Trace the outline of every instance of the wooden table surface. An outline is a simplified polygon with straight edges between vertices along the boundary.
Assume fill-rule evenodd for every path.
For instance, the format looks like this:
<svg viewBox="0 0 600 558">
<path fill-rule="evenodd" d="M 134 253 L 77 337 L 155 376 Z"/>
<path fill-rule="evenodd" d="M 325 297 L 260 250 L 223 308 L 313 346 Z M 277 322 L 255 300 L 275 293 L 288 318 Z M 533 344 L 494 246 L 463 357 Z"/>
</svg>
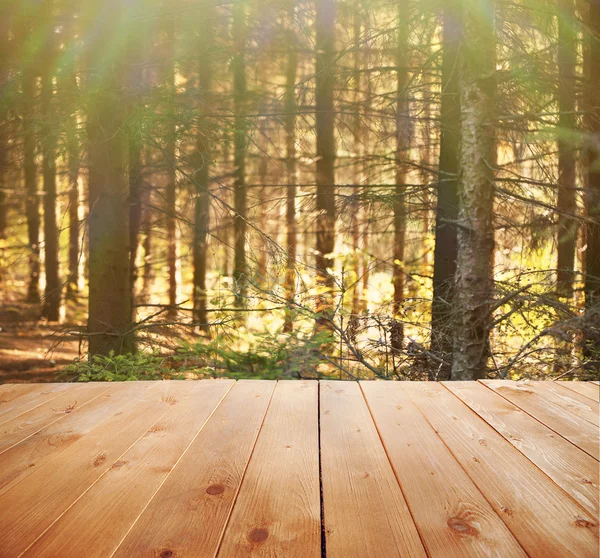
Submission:
<svg viewBox="0 0 600 558">
<path fill-rule="evenodd" d="M 590 382 L 382 382 L 209 380 L 121 383 L 0 385 L 0 557 L 233 557 L 237 556 L 296 557 L 463 557 L 468 556 L 597 557 L 599 504 L 599 384 Z"/>
</svg>

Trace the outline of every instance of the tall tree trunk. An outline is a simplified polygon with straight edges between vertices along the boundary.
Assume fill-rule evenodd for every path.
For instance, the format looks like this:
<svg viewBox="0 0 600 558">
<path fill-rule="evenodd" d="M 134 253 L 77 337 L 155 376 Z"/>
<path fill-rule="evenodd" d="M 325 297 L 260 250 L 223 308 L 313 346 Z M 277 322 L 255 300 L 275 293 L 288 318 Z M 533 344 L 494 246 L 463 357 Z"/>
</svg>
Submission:
<svg viewBox="0 0 600 558">
<path fill-rule="evenodd" d="M 153 256 L 154 245 L 153 240 L 153 235 L 154 225 L 152 211 L 152 190 L 148 184 L 142 193 L 142 223 L 143 245 L 143 252 L 144 256 L 142 270 L 142 284 L 140 296 L 140 300 L 144 303 L 148 303 L 150 299 L 152 288 L 154 283 L 155 275 Z"/>
<path fill-rule="evenodd" d="M 558 27 L 559 31 L 558 52 L 559 87 L 558 171 L 559 175 L 557 203 L 558 219 L 557 266 L 557 291 L 560 296 L 571 298 L 573 294 L 575 252 L 577 239 L 576 204 L 576 156 L 572 137 L 576 124 L 575 116 L 576 106 L 576 43 L 575 16 L 573 0 L 558 0 Z"/>
<path fill-rule="evenodd" d="M 235 303 L 237 307 L 244 307 L 246 302 L 248 281 L 248 268 L 246 255 L 247 215 L 247 192 L 245 180 L 245 173 L 247 146 L 247 126 L 246 119 L 247 91 L 245 53 L 246 31 L 246 8 L 243 2 L 233 4 L 233 27 L 232 31 L 235 43 L 235 50 L 232 62 L 233 77 L 234 127 L 234 207 L 235 211 L 234 222 L 234 263 L 233 276 L 235 292 Z"/>
<path fill-rule="evenodd" d="M 364 146 L 362 134 L 362 117 L 360 104 L 361 94 L 361 31 L 363 16 L 360 1 L 354 1 L 353 6 L 353 66 L 352 70 L 353 108 L 352 130 L 354 158 L 352 167 L 353 185 L 351 193 L 350 222 L 353 257 L 353 265 L 356 276 L 352 286 L 351 314 L 356 315 L 360 312 L 360 265 L 359 249 L 361 225 L 360 220 L 360 191 L 359 186 L 362 180 L 361 169 L 362 165 L 361 156 L 364 150 Z"/>
<path fill-rule="evenodd" d="M 129 231 L 131 287 L 131 292 L 132 308 L 135 308 L 137 299 L 136 292 L 136 284 L 138 276 L 138 271 L 137 260 L 139 249 L 139 241 L 142 219 L 142 194 L 144 186 L 144 181 L 142 157 L 142 148 L 139 138 L 130 136 L 128 141 L 129 145 L 128 160 L 129 174 Z"/>
<path fill-rule="evenodd" d="M 336 153 L 334 131 L 335 114 L 334 109 L 335 57 L 335 32 L 336 0 L 322 0 L 316 3 L 316 92 L 316 201 L 317 218 L 316 223 L 316 266 L 318 289 L 316 312 L 326 316 L 331 313 L 333 306 L 333 297 L 334 279 L 329 270 L 334 267 L 333 253 L 335 242 L 335 223 L 336 219 L 335 196 L 335 176 L 334 167 Z"/>
<path fill-rule="evenodd" d="M 129 201 L 129 235 L 130 257 L 130 278 L 132 310 L 134 317 L 137 299 L 136 286 L 138 275 L 137 261 L 139 250 L 139 240 L 142 223 L 142 197 L 145 184 L 143 158 L 143 139 L 140 131 L 130 128 L 128 138 Z M 142 23 L 130 34 L 128 48 L 129 66 L 127 74 L 129 95 L 132 114 L 141 109 L 142 98 L 145 88 L 145 74 L 144 69 L 146 42 L 145 28 Z M 140 9 L 133 8 L 130 12 L 134 18 L 140 17 Z"/>
<path fill-rule="evenodd" d="M 207 305 L 207 242 L 209 230 L 211 201 L 210 194 L 210 183 L 211 143 L 212 135 L 209 120 L 211 112 L 212 65 L 211 60 L 211 51 L 214 39 L 213 28 L 214 10 L 212 6 L 208 5 L 204 8 L 202 20 L 203 24 L 199 30 L 198 71 L 198 115 L 199 120 L 197 133 L 195 157 L 193 164 L 195 195 L 194 244 L 193 259 L 194 265 L 193 288 L 193 296 L 194 316 L 201 329 L 207 333 L 209 332 Z"/>
<path fill-rule="evenodd" d="M 22 93 L 23 113 L 22 117 L 23 135 L 23 157 L 24 181 L 26 193 L 26 214 L 28 234 L 29 253 L 29 281 L 26 301 L 32 303 L 40 303 L 40 289 L 39 285 L 40 273 L 40 247 L 39 243 L 40 229 L 39 201 L 37 187 L 36 142 L 35 115 L 36 79 L 32 67 L 27 66 L 23 69 L 22 84 Z"/>
<path fill-rule="evenodd" d="M 590 56 L 590 72 L 588 88 L 590 143 L 588 158 L 586 204 L 588 217 L 585 285 L 586 327 L 584 338 L 584 356 L 587 361 L 587 368 L 597 375 L 600 371 L 600 138 L 600 52 L 600 0 L 590 0 L 589 27 L 591 33 Z"/>
<path fill-rule="evenodd" d="M 295 297 L 296 273 L 297 245 L 296 203 L 297 179 L 296 156 L 296 93 L 295 89 L 298 63 L 297 42 L 295 31 L 294 10 L 295 0 L 289 0 L 287 11 L 287 61 L 285 95 L 284 101 L 285 105 L 286 161 L 286 173 L 287 187 L 286 198 L 287 260 L 285 286 L 287 305 L 284 326 L 284 332 L 293 332 L 293 314 L 292 309 Z"/>
<path fill-rule="evenodd" d="M 467 0 L 462 0 L 463 38 L 459 55 L 461 116 L 459 154 L 459 215 L 457 269 L 453 356 L 451 376 L 453 380 L 470 380 L 485 377 L 489 350 L 490 311 L 493 291 L 493 266 L 494 234 L 493 223 L 495 144 L 495 101 L 496 81 L 495 70 L 494 3 L 474 4 Z"/>
<path fill-rule="evenodd" d="M 431 374 L 431 379 L 449 379 L 452 365 L 452 313 L 454 306 L 456 263 L 457 255 L 458 183 L 458 146 L 460 130 L 460 110 L 458 57 L 462 30 L 461 17 L 458 0 L 449 0 L 444 4 L 443 21 L 442 83 L 440 115 L 440 142 L 439 169 L 437 187 L 437 206 L 435 220 L 435 236 L 431 333 L 431 351 L 444 361 L 439 370 Z"/>
<path fill-rule="evenodd" d="M 43 124 L 41 131 L 41 140 L 43 156 L 42 170 L 44 190 L 43 204 L 44 214 L 44 265 L 46 280 L 43 310 L 43 316 L 50 321 L 58 321 L 60 317 L 61 287 L 59 276 L 59 261 L 58 230 L 56 216 L 57 187 L 56 182 L 56 135 L 53 106 L 54 86 L 54 79 L 53 70 L 55 62 L 54 52 L 55 48 L 55 38 L 53 18 L 52 1 L 46 0 L 43 12 L 46 17 L 47 36 L 44 46 L 41 86 L 41 113 Z"/>
<path fill-rule="evenodd" d="M 79 190 L 78 186 L 80 161 L 77 115 L 75 107 L 77 94 L 77 81 L 74 69 L 66 74 L 59 82 L 59 86 L 63 86 L 63 95 L 69 104 L 69 111 L 66 121 L 66 135 L 68 186 L 69 247 L 68 252 L 68 276 L 66 288 L 66 298 L 75 299 L 78 290 L 80 249 L 79 236 Z M 72 38 L 67 36 L 67 40 Z"/>
<path fill-rule="evenodd" d="M 370 215 L 370 211 L 368 199 L 369 185 L 365 184 L 361 189 L 362 210 L 361 215 L 362 244 L 361 265 L 361 275 L 362 279 L 360 309 L 363 313 L 368 313 L 368 308 L 369 282 L 371 269 L 370 246 L 370 229 L 369 225 Z M 373 85 L 372 80 L 367 79 L 366 88 L 366 97 L 364 103 L 364 110 L 366 118 L 370 118 L 371 109 L 373 101 Z M 362 133 L 364 134 L 364 145 L 369 147 L 371 140 L 370 128 L 368 124 L 363 127 Z M 363 24 L 365 27 L 365 35 L 368 36 L 370 27 L 370 14 L 364 11 Z M 362 164 L 364 176 L 368 176 L 370 163 L 369 157 L 365 157 Z M 368 48 L 364 54 L 364 64 L 368 69 L 371 64 L 371 57 Z"/>
<path fill-rule="evenodd" d="M 7 195 L 6 191 L 8 184 L 7 178 L 8 168 L 8 155 L 9 143 L 8 116 L 7 108 L 4 103 L 0 103 L 0 281 L 3 277 L 4 269 L 4 242 L 6 239 L 7 217 Z M 8 67 L 10 60 L 10 14 L 4 14 L 0 21 L 0 84 L 6 84 L 8 77 Z"/>
<path fill-rule="evenodd" d="M 127 103 L 123 97 L 124 81 L 122 61 L 110 51 L 106 52 L 106 45 L 116 40 L 118 35 L 126 32 L 127 22 L 123 23 L 123 8 L 120 0 L 107 0 L 95 8 L 88 23 L 96 26 L 95 39 L 89 46 L 88 77 L 92 97 L 90 101 L 87 123 L 89 164 L 89 307 L 88 326 L 90 355 L 100 354 L 107 355 L 111 350 L 118 354 L 132 352 L 134 348 L 134 336 L 132 330 L 131 285 L 129 239 L 129 192 L 127 176 L 127 142 L 123 132 L 126 119 Z"/>
<path fill-rule="evenodd" d="M 393 284 L 394 288 L 393 303 L 393 315 L 394 321 L 392 329 L 391 342 L 393 351 L 401 351 L 403 342 L 403 331 L 402 322 L 397 319 L 401 316 L 402 307 L 404 300 L 405 276 L 404 260 L 405 256 L 406 208 L 405 198 L 406 188 L 407 160 L 409 155 L 410 139 L 410 118 L 407 88 L 408 84 L 408 61 L 407 57 L 408 39 L 408 21 L 409 11 L 406 1 L 399 4 L 398 33 L 396 52 L 396 141 L 395 164 L 395 192 L 393 208 L 394 228 L 393 271 Z"/>
<path fill-rule="evenodd" d="M 169 310 L 166 314 L 172 318 L 176 315 L 177 297 L 177 198 L 176 175 L 176 136 L 175 115 L 171 114 L 167 116 L 169 120 L 167 125 L 165 153 L 167 169 L 166 206 L 167 252 Z M 173 107 L 176 95 L 174 48 L 175 37 L 173 21 L 169 19 L 167 29 L 167 66 L 166 73 L 169 107 Z"/>
</svg>

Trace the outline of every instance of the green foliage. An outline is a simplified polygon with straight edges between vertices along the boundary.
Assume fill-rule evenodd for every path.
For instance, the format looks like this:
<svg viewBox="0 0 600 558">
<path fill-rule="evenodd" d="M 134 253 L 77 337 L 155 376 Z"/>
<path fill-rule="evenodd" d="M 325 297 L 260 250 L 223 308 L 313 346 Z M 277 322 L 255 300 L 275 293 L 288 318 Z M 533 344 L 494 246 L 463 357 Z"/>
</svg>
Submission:
<svg viewBox="0 0 600 558">
<path fill-rule="evenodd" d="M 126 381 L 147 380 L 178 379 L 182 377 L 172 373 L 163 357 L 154 353 L 143 353 L 116 355 L 112 350 L 108 356 L 96 355 L 88 359 L 80 359 L 69 365 L 63 370 L 62 375 L 75 375 L 77 381 L 83 382 L 96 381 Z"/>
<path fill-rule="evenodd" d="M 219 336 L 210 340 L 201 339 L 193 343 L 185 343 L 179 350 L 176 359 L 182 363 L 183 367 L 213 376 L 225 376 L 235 378 L 253 378 L 274 379 L 318 377 L 318 364 L 323 362 L 322 347 L 331 342 L 331 332 L 323 331 L 307 336 L 297 332 L 273 334 L 268 332 L 253 335 L 251 340 L 244 342 L 233 342 L 230 336 Z"/>
</svg>

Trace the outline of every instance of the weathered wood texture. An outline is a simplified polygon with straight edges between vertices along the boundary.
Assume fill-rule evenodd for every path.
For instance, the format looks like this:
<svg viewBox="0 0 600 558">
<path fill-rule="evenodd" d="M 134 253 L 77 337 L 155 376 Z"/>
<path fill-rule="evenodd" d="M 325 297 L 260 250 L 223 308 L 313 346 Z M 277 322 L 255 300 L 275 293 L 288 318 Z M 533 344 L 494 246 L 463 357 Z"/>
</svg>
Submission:
<svg viewBox="0 0 600 558">
<path fill-rule="evenodd" d="M 379 382 L 206 380 L 198 382 L 155 382 L 0 386 L 0 556 L 44 557 L 246 557 L 376 557 L 549 556 L 596 557 L 598 553 L 598 386 L 590 382 Z"/>
</svg>

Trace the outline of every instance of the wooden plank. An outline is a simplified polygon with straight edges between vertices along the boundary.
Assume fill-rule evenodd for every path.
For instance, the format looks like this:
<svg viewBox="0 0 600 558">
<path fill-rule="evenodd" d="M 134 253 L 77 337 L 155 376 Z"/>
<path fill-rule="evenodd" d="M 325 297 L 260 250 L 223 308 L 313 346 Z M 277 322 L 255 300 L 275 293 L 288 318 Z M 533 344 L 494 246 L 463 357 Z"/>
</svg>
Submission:
<svg viewBox="0 0 600 558">
<path fill-rule="evenodd" d="M 360 382 L 378 430 L 426 549 L 428 556 L 442 558 L 456 556 L 526 556 L 521 547 L 508 529 L 457 462 L 403 389 L 404 382 Z"/>
<path fill-rule="evenodd" d="M 36 390 L 40 389 L 40 384 L 2 384 L 0 387 L 0 406 L 1 406 L 21 396 Z"/>
<path fill-rule="evenodd" d="M 555 404 L 567 409 L 572 413 L 598 427 L 600 426 L 600 404 L 581 394 L 568 390 L 563 389 L 557 382 L 539 381 L 522 383 L 528 388 L 536 391 L 547 400 L 551 401 Z"/>
<path fill-rule="evenodd" d="M 156 388 L 160 382 L 120 382 L 107 385 L 109 390 L 83 407 L 77 407 L 67 416 L 22 441 L 4 452 L 0 454 L 0 495 L 16 483 L 21 481 L 38 469 L 52 457 L 70 446 L 104 421 L 110 419 L 116 412 L 121 412 L 140 395 L 149 389 Z"/>
<path fill-rule="evenodd" d="M 590 383 L 592 384 L 599 385 L 600 385 L 600 381 L 591 381 Z"/>
<path fill-rule="evenodd" d="M 24 551 L 145 433 L 158 420 L 174 405 L 193 388 L 194 382 L 159 382 L 156 389 L 140 394 L 127 410 L 116 413 L 108 420 L 103 422 L 78 441 L 51 459 L 24 480 L 15 484 L 0 496 L 0 556 L 18 556 Z"/>
<path fill-rule="evenodd" d="M 335 557 L 406 556 L 426 556 L 416 528 L 401 490 L 384 449 L 361 391 L 356 382 L 329 382 L 321 381 L 320 386 L 321 439 L 321 460 L 324 520 L 327 555 Z M 361 518 L 354 522 L 348 518 Z"/>
<path fill-rule="evenodd" d="M 598 429 L 590 423 L 578 417 L 563 407 L 543 397 L 535 390 L 522 383 L 499 380 L 482 380 L 481 382 L 492 389 L 517 406 L 547 426 L 596 459 L 600 458 Z"/>
<path fill-rule="evenodd" d="M 584 558 L 598 557 L 598 522 L 555 484 L 530 461 L 514 448 L 461 401 L 441 385 L 433 382 L 406 382 L 405 389 L 449 449 L 511 531 L 523 548 L 531 558 L 552 556 Z"/>
<path fill-rule="evenodd" d="M 28 391 L 22 395 L 9 401 L 0 406 L 0 425 L 1 425 L 37 407 L 54 398 L 59 396 L 66 390 L 70 389 L 77 384 L 69 383 L 61 383 L 57 384 L 35 384 L 35 389 Z"/>
<path fill-rule="evenodd" d="M 85 405 L 108 390 L 110 386 L 103 384 L 77 384 L 57 397 L 7 422 L 0 426 L 0 454 L 16 444 L 32 435 L 47 426 L 67 416 L 75 410 Z"/>
<path fill-rule="evenodd" d="M 598 519 L 599 474 L 597 461 L 590 456 L 496 393 L 477 382 L 444 382 L 444 386 L 457 396 L 507 440 L 512 445 L 543 471 L 558 485 L 576 500 L 589 512 Z"/>
<path fill-rule="evenodd" d="M 276 381 L 240 380 L 230 391 L 130 531 L 112 558 L 171 556 L 193 556 L 197 558 L 214 558 L 268 407 Z"/>
<path fill-rule="evenodd" d="M 233 380 L 194 382 L 192 390 L 175 405 L 139 440 L 75 503 L 30 547 L 24 556 L 51 557 L 70 555 L 97 558 L 111 556 L 136 520 L 233 384 Z"/>
<path fill-rule="evenodd" d="M 237 556 L 257 556 L 295 558 L 321 558 L 319 463 L 318 399 L 318 381 L 279 381 L 276 387 L 262 428 L 258 438 L 219 550 L 219 557 L 226 558 Z"/>
<path fill-rule="evenodd" d="M 443 443 L 403 389 L 404 382 L 361 382 L 361 387 L 390 460 L 426 549 L 428 556 L 444 558 L 458 557 L 505 556 L 526 556 L 517 541 Z M 347 530 L 358 528 L 345 518 Z M 340 521 L 344 521 L 344 509 L 340 509 Z M 328 516 L 326 507 L 325 513 L 326 525 Z"/>
<path fill-rule="evenodd" d="M 581 395 L 591 399 L 594 401 L 599 402 L 600 400 L 600 386 L 596 386 L 591 383 L 579 381 L 558 381 L 554 384 L 576 392 Z"/>
</svg>

